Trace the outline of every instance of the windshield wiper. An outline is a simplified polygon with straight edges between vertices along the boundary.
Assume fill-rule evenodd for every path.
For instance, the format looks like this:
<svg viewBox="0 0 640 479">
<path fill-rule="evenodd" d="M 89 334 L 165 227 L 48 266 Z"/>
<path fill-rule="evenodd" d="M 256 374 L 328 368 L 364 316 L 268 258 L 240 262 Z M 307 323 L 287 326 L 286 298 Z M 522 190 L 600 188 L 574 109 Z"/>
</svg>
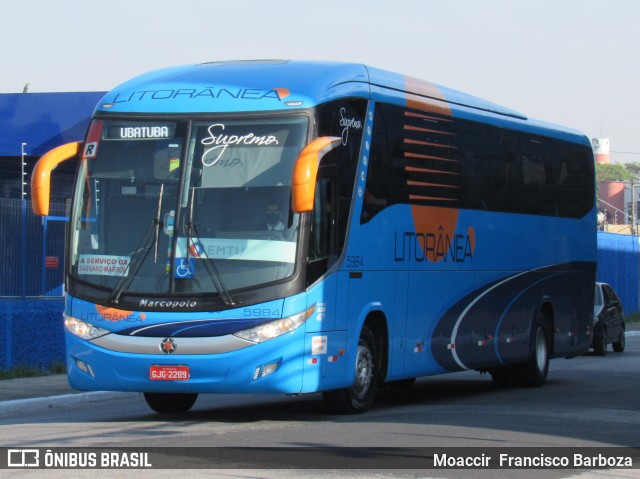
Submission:
<svg viewBox="0 0 640 479">
<path fill-rule="evenodd" d="M 148 256 L 151 249 L 152 240 L 154 244 L 154 263 L 157 262 L 157 253 L 158 249 L 159 233 L 163 226 L 161 219 L 161 214 L 164 184 L 161 184 L 160 193 L 158 202 L 157 217 L 152 220 L 133 253 L 131 253 L 131 257 L 137 255 L 134 260 L 129 262 L 117 282 L 111 294 L 110 301 L 115 304 L 119 304 L 119 299 L 126 286 L 130 283 L 131 279 L 136 275 Z"/>
<path fill-rule="evenodd" d="M 203 259 L 204 268 L 211 281 L 218 292 L 223 302 L 228 306 L 235 306 L 236 302 L 234 301 L 224 283 L 221 275 L 215 265 L 213 258 L 208 257 L 205 250 Z M 195 188 L 192 187 L 189 203 L 189 221 L 185 225 L 187 232 L 187 249 L 186 265 L 190 264 L 189 257 L 190 246 L 195 245 L 194 238 L 202 245 L 202 241 L 198 232 L 197 226 L 193 221 L 193 209 Z"/>
</svg>

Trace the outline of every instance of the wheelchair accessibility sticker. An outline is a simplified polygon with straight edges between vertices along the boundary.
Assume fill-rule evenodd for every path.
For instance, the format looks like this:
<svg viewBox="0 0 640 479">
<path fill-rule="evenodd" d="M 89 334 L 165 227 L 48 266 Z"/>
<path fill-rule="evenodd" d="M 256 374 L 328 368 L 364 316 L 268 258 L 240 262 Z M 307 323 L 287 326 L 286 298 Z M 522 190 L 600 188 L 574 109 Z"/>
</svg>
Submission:
<svg viewBox="0 0 640 479">
<path fill-rule="evenodd" d="M 195 271 L 195 260 L 190 257 L 187 263 L 187 258 L 176 258 L 174 265 L 174 277 L 178 279 L 189 279 L 194 277 Z"/>
</svg>

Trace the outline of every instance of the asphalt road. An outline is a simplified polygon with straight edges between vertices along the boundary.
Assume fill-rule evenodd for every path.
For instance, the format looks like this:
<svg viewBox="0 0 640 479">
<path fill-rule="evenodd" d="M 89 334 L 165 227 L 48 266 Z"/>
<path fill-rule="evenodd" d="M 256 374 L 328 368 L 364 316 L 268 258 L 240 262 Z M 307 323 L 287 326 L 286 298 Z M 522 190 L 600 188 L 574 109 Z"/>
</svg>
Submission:
<svg viewBox="0 0 640 479">
<path fill-rule="evenodd" d="M 17 448 L 42 447 L 189 447 L 249 447 L 407 448 L 609 447 L 613 446 L 640 447 L 640 336 L 628 337 L 626 351 L 600 357 L 589 354 L 569 360 L 553 359 L 547 383 L 543 388 L 496 389 L 489 376 L 468 372 L 421 379 L 409 390 L 382 389 L 371 412 L 354 416 L 334 416 L 327 413 L 319 394 L 298 397 L 219 395 L 202 395 L 190 413 L 164 416 L 152 413 L 140 395 L 88 399 L 80 403 L 54 404 L 38 409 L 0 413 L 0 447 Z M 362 457 L 362 470 L 341 470 L 340 477 L 532 477 L 532 471 L 512 470 L 451 470 L 422 471 L 404 470 L 392 461 L 387 471 L 367 470 L 367 458 Z M 215 477 L 336 477 L 334 469 L 269 471 L 255 469 L 214 470 Z M 640 470 L 622 470 L 599 472 L 556 470 L 535 471 L 535 477 L 640 477 Z M 174 477 L 179 471 L 156 471 L 153 476 Z M 63 471 L 47 471 L 46 478 L 67 477 Z M 189 477 L 204 477 L 204 470 L 189 471 Z M 30 478 L 46 471 L 22 471 Z M 91 471 L 92 478 L 109 471 Z M 152 471 L 137 471 L 140 478 Z M 333 467 L 329 458 L 325 468 Z"/>
</svg>

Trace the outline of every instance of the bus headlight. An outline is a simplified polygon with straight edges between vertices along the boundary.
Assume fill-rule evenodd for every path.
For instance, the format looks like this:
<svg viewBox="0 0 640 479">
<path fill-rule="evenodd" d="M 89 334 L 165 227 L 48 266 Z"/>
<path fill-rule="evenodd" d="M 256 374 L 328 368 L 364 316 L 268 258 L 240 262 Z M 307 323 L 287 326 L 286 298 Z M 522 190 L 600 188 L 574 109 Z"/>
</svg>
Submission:
<svg viewBox="0 0 640 479">
<path fill-rule="evenodd" d="M 103 329 L 75 318 L 66 314 L 64 317 L 64 324 L 67 331 L 83 339 L 90 340 L 109 334 L 109 331 Z"/>
<path fill-rule="evenodd" d="M 252 328 L 234 333 L 234 336 L 256 343 L 264 342 L 264 341 L 275 338 L 294 330 L 306 322 L 315 309 L 315 304 L 305 311 L 286 318 L 278 319 L 268 323 Z"/>
</svg>

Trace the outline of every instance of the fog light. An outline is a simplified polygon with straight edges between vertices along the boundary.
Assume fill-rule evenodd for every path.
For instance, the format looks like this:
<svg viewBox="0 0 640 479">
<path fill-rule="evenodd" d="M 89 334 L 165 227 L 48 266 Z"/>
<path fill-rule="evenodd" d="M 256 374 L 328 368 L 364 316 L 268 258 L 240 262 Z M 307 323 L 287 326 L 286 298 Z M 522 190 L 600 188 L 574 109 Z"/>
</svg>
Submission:
<svg viewBox="0 0 640 479">
<path fill-rule="evenodd" d="M 252 379 L 255 381 L 260 378 L 263 378 L 276 372 L 280 364 L 280 359 L 279 361 L 260 366 L 256 367 L 254 371 Z"/>
<path fill-rule="evenodd" d="M 278 369 L 279 365 L 279 362 L 274 362 L 276 363 L 271 363 L 264 366 L 262 369 L 261 377 L 264 377 L 274 373 Z"/>
<path fill-rule="evenodd" d="M 76 364 L 78 368 L 86 374 L 90 375 L 90 376 L 95 378 L 95 375 L 90 365 L 78 359 L 75 359 Z"/>
</svg>

